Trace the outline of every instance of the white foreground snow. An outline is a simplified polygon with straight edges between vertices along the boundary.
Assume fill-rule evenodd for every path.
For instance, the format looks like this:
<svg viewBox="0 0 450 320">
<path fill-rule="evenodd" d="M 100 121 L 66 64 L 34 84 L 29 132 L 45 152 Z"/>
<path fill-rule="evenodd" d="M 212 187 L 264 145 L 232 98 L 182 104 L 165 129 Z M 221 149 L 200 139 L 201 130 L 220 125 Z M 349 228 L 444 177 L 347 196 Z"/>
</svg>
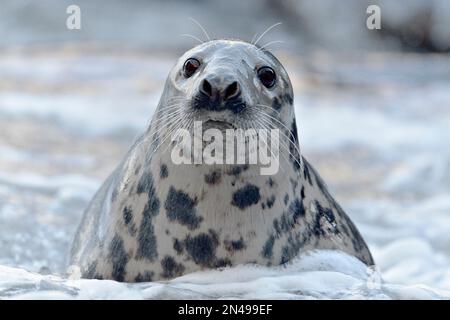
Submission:
<svg viewBox="0 0 450 320">
<path fill-rule="evenodd" d="M 366 267 L 356 259 L 340 252 L 322 251 L 309 254 L 299 258 L 288 266 L 271 268 L 251 265 L 244 265 L 226 269 L 200 272 L 186 275 L 168 282 L 162 282 L 135 284 L 126 284 L 108 280 L 69 280 L 50 275 L 41 275 L 10 267 L 0 266 L 0 298 L 11 299 L 429 299 L 450 298 L 450 292 L 440 291 L 424 286 L 402 286 L 383 283 L 379 273 Z"/>
</svg>

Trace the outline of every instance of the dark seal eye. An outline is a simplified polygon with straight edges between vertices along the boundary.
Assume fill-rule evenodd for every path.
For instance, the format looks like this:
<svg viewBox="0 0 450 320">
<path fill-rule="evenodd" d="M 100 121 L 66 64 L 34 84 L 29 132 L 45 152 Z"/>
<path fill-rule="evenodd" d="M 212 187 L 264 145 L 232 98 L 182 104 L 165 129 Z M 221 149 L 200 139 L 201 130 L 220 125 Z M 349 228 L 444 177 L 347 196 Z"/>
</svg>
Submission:
<svg viewBox="0 0 450 320">
<path fill-rule="evenodd" d="M 265 87 L 270 88 L 274 86 L 276 80 L 276 76 L 275 71 L 271 68 L 266 66 L 260 68 L 257 73 L 260 80 Z"/>
<path fill-rule="evenodd" d="M 196 59 L 194 58 L 190 58 L 185 61 L 183 68 L 184 76 L 187 78 L 191 77 L 199 67 L 200 66 L 200 62 Z"/>
</svg>

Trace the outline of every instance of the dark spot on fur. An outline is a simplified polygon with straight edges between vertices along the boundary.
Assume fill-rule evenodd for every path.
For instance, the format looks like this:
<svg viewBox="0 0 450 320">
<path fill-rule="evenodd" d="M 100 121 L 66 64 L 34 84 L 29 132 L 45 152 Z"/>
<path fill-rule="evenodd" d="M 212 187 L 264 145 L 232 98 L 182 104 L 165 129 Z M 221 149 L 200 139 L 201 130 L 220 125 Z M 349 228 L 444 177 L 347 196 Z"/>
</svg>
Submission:
<svg viewBox="0 0 450 320">
<path fill-rule="evenodd" d="M 162 164 L 160 168 L 160 178 L 162 179 L 167 178 L 169 174 L 167 165 L 166 164 Z"/>
<path fill-rule="evenodd" d="M 188 194 L 180 190 L 176 190 L 173 186 L 171 186 L 165 203 L 165 208 L 167 213 L 167 217 L 172 221 L 177 221 L 183 225 L 187 226 L 191 230 L 198 228 L 203 218 L 198 216 L 195 208 L 197 202 L 191 198 Z"/>
<path fill-rule="evenodd" d="M 306 240 L 299 235 L 301 234 L 297 234 L 293 235 L 291 233 L 288 237 L 287 241 L 287 245 L 282 248 L 282 251 L 280 263 L 284 264 L 288 262 L 297 256 L 300 250 L 304 245 L 305 241 Z"/>
<path fill-rule="evenodd" d="M 277 235 L 279 236 L 285 233 L 292 231 L 297 223 L 299 218 L 305 216 L 305 209 L 302 202 L 296 197 L 290 204 L 287 210 L 283 213 L 279 219 L 274 219 L 273 224 L 274 229 Z"/>
<path fill-rule="evenodd" d="M 305 214 L 305 209 L 302 202 L 297 197 L 290 205 L 288 210 L 290 215 L 292 215 L 294 222 L 295 224 L 299 218 L 304 216 Z"/>
<path fill-rule="evenodd" d="M 268 208 L 272 208 L 274 204 L 276 199 L 275 195 L 272 195 L 267 199 L 266 204 Z"/>
<path fill-rule="evenodd" d="M 272 104 L 272 108 L 278 111 L 279 110 L 281 109 L 282 105 L 282 104 L 279 98 L 277 97 L 276 96 L 273 100 Z"/>
<path fill-rule="evenodd" d="M 271 178 L 269 178 L 266 182 L 271 188 L 275 185 L 275 181 Z"/>
<path fill-rule="evenodd" d="M 313 185 L 310 172 L 309 164 L 305 159 L 304 161 L 304 166 L 303 173 L 305 178 L 309 183 L 311 186 Z"/>
<path fill-rule="evenodd" d="M 153 189 L 154 190 L 153 182 L 153 178 L 151 174 L 152 173 L 147 172 L 142 174 L 141 178 L 140 178 L 137 186 L 137 190 L 136 190 L 138 194 L 146 193 L 150 193 Z"/>
<path fill-rule="evenodd" d="M 143 274 L 139 273 L 135 278 L 135 282 L 151 282 L 153 278 L 154 274 L 153 272 L 149 271 L 145 271 Z"/>
<path fill-rule="evenodd" d="M 271 259 L 273 255 L 273 250 L 275 239 L 275 238 L 272 234 L 267 240 L 264 245 L 262 249 L 262 256 L 267 259 Z"/>
<path fill-rule="evenodd" d="M 286 193 L 284 197 L 284 201 L 283 199 L 285 205 L 287 205 L 289 201 L 289 195 Z"/>
<path fill-rule="evenodd" d="M 169 256 L 165 256 L 161 263 L 162 268 L 163 272 L 161 274 L 162 277 L 167 278 L 172 278 L 178 276 L 179 276 L 184 272 L 185 268 L 182 264 L 177 263 L 173 257 Z"/>
<path fill-rule="evenodd" d="M 291 94 L 287 93 L 284 95 L 284 99 L 288 104 L 292 105 L 293 103 L 293 98 Z"/>
<path fill-rule="evenodd" d="M 126 225 L 129 225 L 132 220 L 133 217 L 132 210 L 131 208 L 126 206 L 126 207 L 123 208 L 123 218 Z"/>
<path fill-rule="evenodd" d="M 178 255 L 182 254 L 183 250 L 183 243 L 176 238 L 174 238 L 173 241 L 173 247 L 176 252 Z"/>
<path fill-rule="evenodd" d="M 225 268 L 223 267 L 231 266 L 232 264 L 230 260 L 226 258 L 224 259 L 219 259 L 215 261 L 214 266 L 216 268 Z"/>
<path fill-rule="evenodd" d="M 300 165 L 301 161 L 299 151 L 298 135 L 296 122 L 294 118 L 294 120 L 292 123 L 290 132 L 289 137 L 289 149 L 290 153 L 289 158 L 291 159 L 293 166 L 294 170 L 297 171 L 300 169 Z"/>
<path fill-rule="evenodd" d="M 305 190 L 304 186 L 302 186 L 301 191 L 301 198 L 304 199 L 305 197 Z"/>
<path fill-rule="evenodd" d="M 160 202 L 156 195 L 156 192 L 153 183 L 152 175 L 148 174 L 142 177 L 138 185 L 138 193 L 146 192 L 148 196 L 148 200 L 143 210 L 141 223 L 139 228 L 138 241 L 138 248 L 136 254 L 136 259 L 145 258 L 153 261 L 157 256 L 157 241 L 154 232 L 154 228 L 152 219 L 159 213 Z"/>
<path fill-rule="evenodd" d="M 230 252 L 233 252 L 242 250 L 246 248 L 245 242 L 244 241 L 242 237 L 238 240 L 226 240 L 223 242 L 224 244 L 225 249 Z"/>
<path fill-rule="evenodd" d="M 205 181 L 207 184 L 214 185 L 220 182 L 221 180 L 221 172 L 217 170 L 215 170 L 211 172 L 210 173 L 205 175 Z"/>
<path fill-rule="evenodd" d="M 248 170 L 249 166 L 250 165 L 246 164 L 244 165 L 236 165 L 232 166 L 230 170 L 226 173 L 229 175 L 232 175 L 236 177 L 239 177 L 242 172 Z"/>
<path fill-rule="evenodd" d="M 315 203 L 318 212 L 321 216 L 325 217 L 328 222 L 333 223 L 335 222 L 335 217 L 333 212 L 330 208 L 326 208 L 322 207 L 320 203 L 316 200 Z"/>
<path fill-rule="evenodd" d="M 125 251 L 123 240 L 120 236 L 116 234 L 112 240 L 109 247 L 109 254 L 108 256 L 109 260 L 112 264 L 112 278 L 117 281 L 122 282 L 124 281 L 126 272 L 126 265 L 128 262 L 129 257 Z"/>
<path fill-rule="evenodd" d="M 203 266 L 213 266 L 216 259 L 216 249 L 218 245 L 218 238 L 217 234 L 210 230 L 209 234 L 202 233 L 194 237 L 189 236 L 185 239 L 184 244 L 187 252 L 189 256 L 193 259 L 196 264 Z"/>
<path fill-rule="evenodd" d="M 322 227 L 321 218 L 325 218 L 328 222 L 330 224 L 334 226 L 335 224 L 335 217 L 333 212 L 330 208 L 326 208 L 322 207 L 320 203 L 317 201 L 315 201 L 315 204 L 317 212 L 314 222 L 313 229 L 313 233 L 317 236 L 323 236 L 325 235 L 325 231 L 323 225 Z M 330 231 L 334 233 L 339 233 L 338 229 L 334 227 Z"/>
<path fill-rule="evenodd" d="M 232 205 L 238 207 L 243 210 L 244 209 L 249 206 L 253 205 L 259 202 L 260 198 L 260 192 L 258 187 L 254 185 L 250 184 L 249 184 L 244 187 L 239 189 L 233 193 L 232 200 Z"/>
</svg>

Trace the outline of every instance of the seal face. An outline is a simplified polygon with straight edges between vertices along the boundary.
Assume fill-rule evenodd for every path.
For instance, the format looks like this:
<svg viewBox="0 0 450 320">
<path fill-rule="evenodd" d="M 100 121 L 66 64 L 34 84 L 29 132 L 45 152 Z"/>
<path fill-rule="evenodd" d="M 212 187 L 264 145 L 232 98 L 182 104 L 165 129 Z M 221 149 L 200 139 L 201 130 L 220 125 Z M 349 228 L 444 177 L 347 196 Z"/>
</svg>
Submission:
<svg viewBox="0 0 450 320">
<path fill-rule="evenodd" d="M 367 246 L 354 225 L 330 194 L 320 176 L 300 154 L 293 104 L 293 92 L 289 77 L 282 65 L 271 53 L 243 41 L 215 40 L 200 45 L 185 53 L 170 72 L 160 101 L 149 128 L 135 143 L 122 162 L 96 194 L 85 213 L 72 246 L 70 264 L 79 266 L 83 277 L 132 282 L 168 279 L 202 269 L 249 263 L 268 265 L 279 265 L 289 261 L 300 253 L 313 249 L 332 249 L 341 250 L 358 258 L 368 265 L 374 264 Z M 171 136 L 178 129 L 194 130 L 193 121 L 202 121 L 205 130 L 212 128 L 224 132 L 228 129 L 275 128 L 280 130 L 280 169 L 271 176 L 260 174 L 260 164 L 234 164 L 174 163 L 170 148 L 173 144 Z"/>
</svg>

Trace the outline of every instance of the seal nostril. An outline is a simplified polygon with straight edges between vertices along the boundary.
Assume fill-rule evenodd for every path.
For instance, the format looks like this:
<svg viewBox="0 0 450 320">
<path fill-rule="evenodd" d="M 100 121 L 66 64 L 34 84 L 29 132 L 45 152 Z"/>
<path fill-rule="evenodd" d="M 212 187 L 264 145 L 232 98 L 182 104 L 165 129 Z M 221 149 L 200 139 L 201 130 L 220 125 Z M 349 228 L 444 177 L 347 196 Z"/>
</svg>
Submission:
<svg viewBox="0 0 450 320">
<path fill-rule="evenodd" d="M 204 79 L 201 86 L 200 91 L 209 97 L 212 97 L 212 87 L 210 83 L 205 79 Z"/>
<path fill-rule="evenodd" d="M 225 91 L 224 98 L 226 100 L 233 98 L 239 95 L 240 91 L 240 90 L 238 82 L 235 81 L 229 85 L 226 89 Z"/>
</svg>

